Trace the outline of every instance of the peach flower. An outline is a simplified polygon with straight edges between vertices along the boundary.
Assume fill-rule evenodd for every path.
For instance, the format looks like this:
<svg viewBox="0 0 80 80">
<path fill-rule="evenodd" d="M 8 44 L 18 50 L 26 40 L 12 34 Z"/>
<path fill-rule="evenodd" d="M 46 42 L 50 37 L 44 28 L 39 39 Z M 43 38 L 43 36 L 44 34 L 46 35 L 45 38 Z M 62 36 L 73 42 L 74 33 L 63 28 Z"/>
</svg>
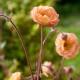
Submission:
<svg viewBox="0 0 80 80">
<path fill-rule="evenodd" d="M 58 23 L 59 19 L 58 20 L 59 15 L 57 13 L 54 8 L 47 6 L 37 6 L 39 7 L 34 7 L 31 12 L 31 18 L 32 18 L 35 23 L 36 21 L 39 25 L 43 26 L 47 26 L 52 27 L 56 25 Z"/>
<path fill-rule="evenodd" d="M 42 71 L 44 76 L 45 75 L 47 78 L 49 73 L 50 76 L 51 75 L 53 75 L 54 71 L 54 67 L 51 62 L 47 61 L 45 61 L 42 66 Z"/>
<path fill-rule="evenodd" d="M 55 40 L 56 50 L 58 53 L 60 55 L 67 59 L 74 58 L 77 54 L 79 49 L 78 40 L 74 33 L 63 33 L 63 36 L 62 33 L 60 33 L 57 37 L 56 42 Z"/>
<path fill-rule="evenodd" d="M 9 80 L 26 80 L 21 74 L 20 72 L 16 72 L 12 74 Z"/>
</svg>

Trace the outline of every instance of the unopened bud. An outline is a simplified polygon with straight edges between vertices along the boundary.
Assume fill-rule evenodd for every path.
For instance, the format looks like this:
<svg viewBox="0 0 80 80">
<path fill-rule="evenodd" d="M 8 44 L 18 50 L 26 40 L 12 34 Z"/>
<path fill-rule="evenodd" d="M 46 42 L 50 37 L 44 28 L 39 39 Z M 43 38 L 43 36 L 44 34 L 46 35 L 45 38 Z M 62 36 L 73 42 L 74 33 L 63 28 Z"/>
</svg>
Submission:
<svg viewBox="0 0 80 80">
<path fill-rule="evenodd" d="M 72 72 L 72 68 L 70 67 L 64 67 L 65 73 L 68 74 Z"/>
<path fill-rule="evenodd" d="M 42 69 L 43 75 L 45 75 L 47 78 L 49 73 L 49 75 L 53 75 L 54 71 L 54 67 L 52 63 L 48 61 L 44 62 L 44 64 L 42 65 Z"/>
<path fill-rule="evenodd" d="M 12 74 L 9 80 L 26 80 L 25 77 L 22 76 L 20 72 L 16 72 Z"/>
<path fill-rule="evenodd" d="M 70 75 L 69 80 L 73 80 L 71 76 Z"/>
</svg>

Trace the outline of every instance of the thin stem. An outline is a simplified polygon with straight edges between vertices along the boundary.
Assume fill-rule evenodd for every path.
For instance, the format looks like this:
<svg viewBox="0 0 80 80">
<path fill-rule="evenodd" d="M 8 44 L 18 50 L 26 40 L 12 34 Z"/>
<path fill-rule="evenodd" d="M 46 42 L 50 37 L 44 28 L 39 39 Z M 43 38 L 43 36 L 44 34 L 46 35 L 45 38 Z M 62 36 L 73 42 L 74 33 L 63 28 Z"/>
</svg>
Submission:
<svg viewBox="0 0 80 80">
<path fill-rule="evenodd" d="M 2 19 L 0 19 L 0 44 L 1 46 L 2 37 Z M 1 47 L 0 45 L 0 55 L 2 52 Z"/>
<path fill-rule="evenodd" d="M 27 77 L 24 77 L 28 80 L 31 80 L 31 76 Z M 37 75 L 36 74 L 33 75 L 35 79 L 36 80 Z M 43 74 L 41 73 L 39 74 L 40 78 Z"/>
<path fill-rule="evenodd" d="M 50 35 L 52 33 L 57 29 L 53 29 L 55 30 L 50 31 L 45 38 L 43 42 L 43 46 L 44 44 Z"/>
<path fill-rule="evenodd" d="M 21 33 L 19 30 L 10 18 L 3 14 L 0 14 L 0 16 L 2 16 L 8 20 L 9 21 L 10 21 L 18 35 L 22 44 L 22 46 L 23 46 L 26 57 L 27 62 L 29 67 L 32 78 L 32 80 L 34 80 L 32 69 L 30 63 L 29 57 L 28 56 L 28 52 L 27 52 L 25 44 Z"/>
<path fill-rule="evenodd" d="M 39 80 L 39 77 L 41 76 L 39 76 L 41 68 L 42 60 L 43 48 L 43 28 L 41 27 L 40 26 L 41 30 L 41 46 L 39 56 L 38 65 L 37 76 L 37 80 Z"/>
<path fill-rule="evenodd" d="M 40 74 L 41 63 L 42 64 L 42 53 L 41 52 L 42 50 L 40 49 L 40 53 L 39 56 L 40 57 L 38 61 L 37 80 L 39 79 L 39 76 L 38 75 Z M 56 29 L 53 30 L 48 33 L 44 40 L 43 39 L 41 39 L 41 45 L 42 45 L 42 48 L 44 44 L 52 32 L 54 32 Z M 42 31 L 41 31 L 41 37 L 42 37 Z M 43 42 L 42 41 L 43 41 Z M 41 61 L 40 60 L 41 60 Z M 40 62 L 39 62 L 40 61 Z"/>
<path fill-rule="evenodd" d="M 56 76 L 57 80 L 59 79 L 60 73 L 62 69 L 64 61 L 64 58 L 62 56 L 62 60 L 57 73 Z"/>
<path fill-rule="evenodd" d="M 72 76 L 68 74 L 64 73 L 67 78 L 67 80 L 73 80 Z M 77 79 L 76 78 L 76 80 L 77 80 Z"/>
</svg>

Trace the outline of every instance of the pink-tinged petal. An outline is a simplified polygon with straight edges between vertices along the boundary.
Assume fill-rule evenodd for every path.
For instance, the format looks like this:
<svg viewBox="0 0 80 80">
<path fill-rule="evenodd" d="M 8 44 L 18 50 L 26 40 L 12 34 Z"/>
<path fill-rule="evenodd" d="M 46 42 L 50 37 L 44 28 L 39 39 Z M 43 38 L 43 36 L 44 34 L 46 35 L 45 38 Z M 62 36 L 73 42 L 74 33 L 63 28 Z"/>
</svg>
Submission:
<svg viewBox="0 0 80 80">
<path fill-rule="evenodd" d="M 26 80 L 26 78 L 22 76 L 21 72 L 16 72 L 12 74 L 9 80 Z"/>
<path fill-rule="evenodd" d="M 58 17 L 59 19 L 59 13 L 58 15 L 54 8 L 47 6 L 37 6 L 39 7 L 34 7 L 31 12 L 31 18 L 32 18 L 34 22 L 36 22 L 40 25 L 45 26 L 54 27 L 59 21 Z"/>
<path fill-rule="evenodd" d="M 45 61 L 42 65 L 42 69 L 43 75 L 45 75 L 47 78 L 49 75 L 53 75 L 54 71 L 54 65 L 49 61 Z"/>
<path fill-rule="evenodd" d="M 67 39 L 65 40 L 61 37 L 63 36 L 61 32 L 57 37 L 55 42 L 56 48 L 56 50 L 60 56 L 62 56 L 67 59 L 73 58 L 77 55 L 79 50 L 78 41 L 77 36 L 76 38 L 75 34 L 71 33 L 62 33 L 65 35 L 67 35 Z"/>
<path fill-rule="evenodd" d="M 64 70 L 66 74 L 68 74 L 72 72 L 73 71 L 72 67 L 68 66 L 69 67 L 64 67 Z"/>
</svg>

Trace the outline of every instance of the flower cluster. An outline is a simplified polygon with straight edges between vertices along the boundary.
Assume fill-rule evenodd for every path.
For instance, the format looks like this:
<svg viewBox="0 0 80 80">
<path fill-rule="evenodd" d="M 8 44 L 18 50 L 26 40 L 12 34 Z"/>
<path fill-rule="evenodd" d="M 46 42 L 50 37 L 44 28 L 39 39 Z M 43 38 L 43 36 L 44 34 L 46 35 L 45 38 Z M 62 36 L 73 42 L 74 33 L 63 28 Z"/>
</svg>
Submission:
<svg viewBox="0 0 80 80">
<path fill-rule="evenodd" d="M 75 57 L 78 53 L 79 49 L 78 40 L 75 34 L 73 33 L 61 32 L 60 30 L 60 33 L 57 37 L 55 41 L 56 50 L 59 55 L 66 59 L 70 59 Z M 59 15 L 55 10 L 53 7 L 47 6 L 37 6 L 39 7 L 34 7 L 31 11 L 31 18 L 32 18 L 34 22 L 38 23 L 42 31 L 42 28 L 43 30 L 42 26 L 54 27 L 57 23 L 58 25 L 59 19 Z M 41 77 L 39 76 L 40 74 L 40 70 L 42 67 L 42 71 L 45 76 L 48 77 L 48 75 L 54 76 L 53 75 L 55 72 L 54 65 L 51 63 L 53 62 L 47 61 L 42 64 L 42 52 L 43 48 L 42 50 L 44 43 L 43 45 L 42 32 L 41 30 L 41 47 L 39 57 L 38 68 L 39 69 L 35 71 L 37 71 L 37 75 L 33 76 L 33 73 L 32 76 L 33 79 L 31 80 L 41 80 Z M 15 73 L 11 76 L 9 80 L 26 80 L 21 74 L 20 72 L 17 72 Z M 72 68 L 68 67 L 64 67 L 65 73 L 67 74 L 71 72 L 72 70 Z M 57 79 L 55 80 L 58 80 L 59 74 L 60 74 L 60 69 L 59 71 L 56 77 Z M 28 64 L 30 68 L 30 63 L 28 59 L 28 63 Z M 47 36 L 44 40 L 48 38 L 48 36 Z M 61 70 L 62 65 L 61 64 L 60 68 Z M 24 44 L 23 45 L 25 48 Z M 30 70 L 31 72 L 31 67 Z M 16 31 L 18 31 L 17 29 Z M 28 56 L 26 57 L 28 58 Z M 21 38 L 22 40 L 22 37 Z"/>
<path fill-rule="evenodd" d="M 55 43 L 56 47 L 56 51 L 59 52 L 57 53 L 67 59 L 73 58 L 77 55 L 79 48 L 78 44 L 78 40 L 75 34 L 73 33 L 60 33 L 57 37 Z M 31 12 L 31 18 L 32 18 L 35 23 L 36 21 L 39 25 L 43 26 L 46 25 L 50 27 L 54 27 L 59 21 L 59 14 L 57 14 L 57 13 L 54 8 L 53 8 L 49 6 L 37 6 L 39 7 L 34 7 Z"/>
</svg>

